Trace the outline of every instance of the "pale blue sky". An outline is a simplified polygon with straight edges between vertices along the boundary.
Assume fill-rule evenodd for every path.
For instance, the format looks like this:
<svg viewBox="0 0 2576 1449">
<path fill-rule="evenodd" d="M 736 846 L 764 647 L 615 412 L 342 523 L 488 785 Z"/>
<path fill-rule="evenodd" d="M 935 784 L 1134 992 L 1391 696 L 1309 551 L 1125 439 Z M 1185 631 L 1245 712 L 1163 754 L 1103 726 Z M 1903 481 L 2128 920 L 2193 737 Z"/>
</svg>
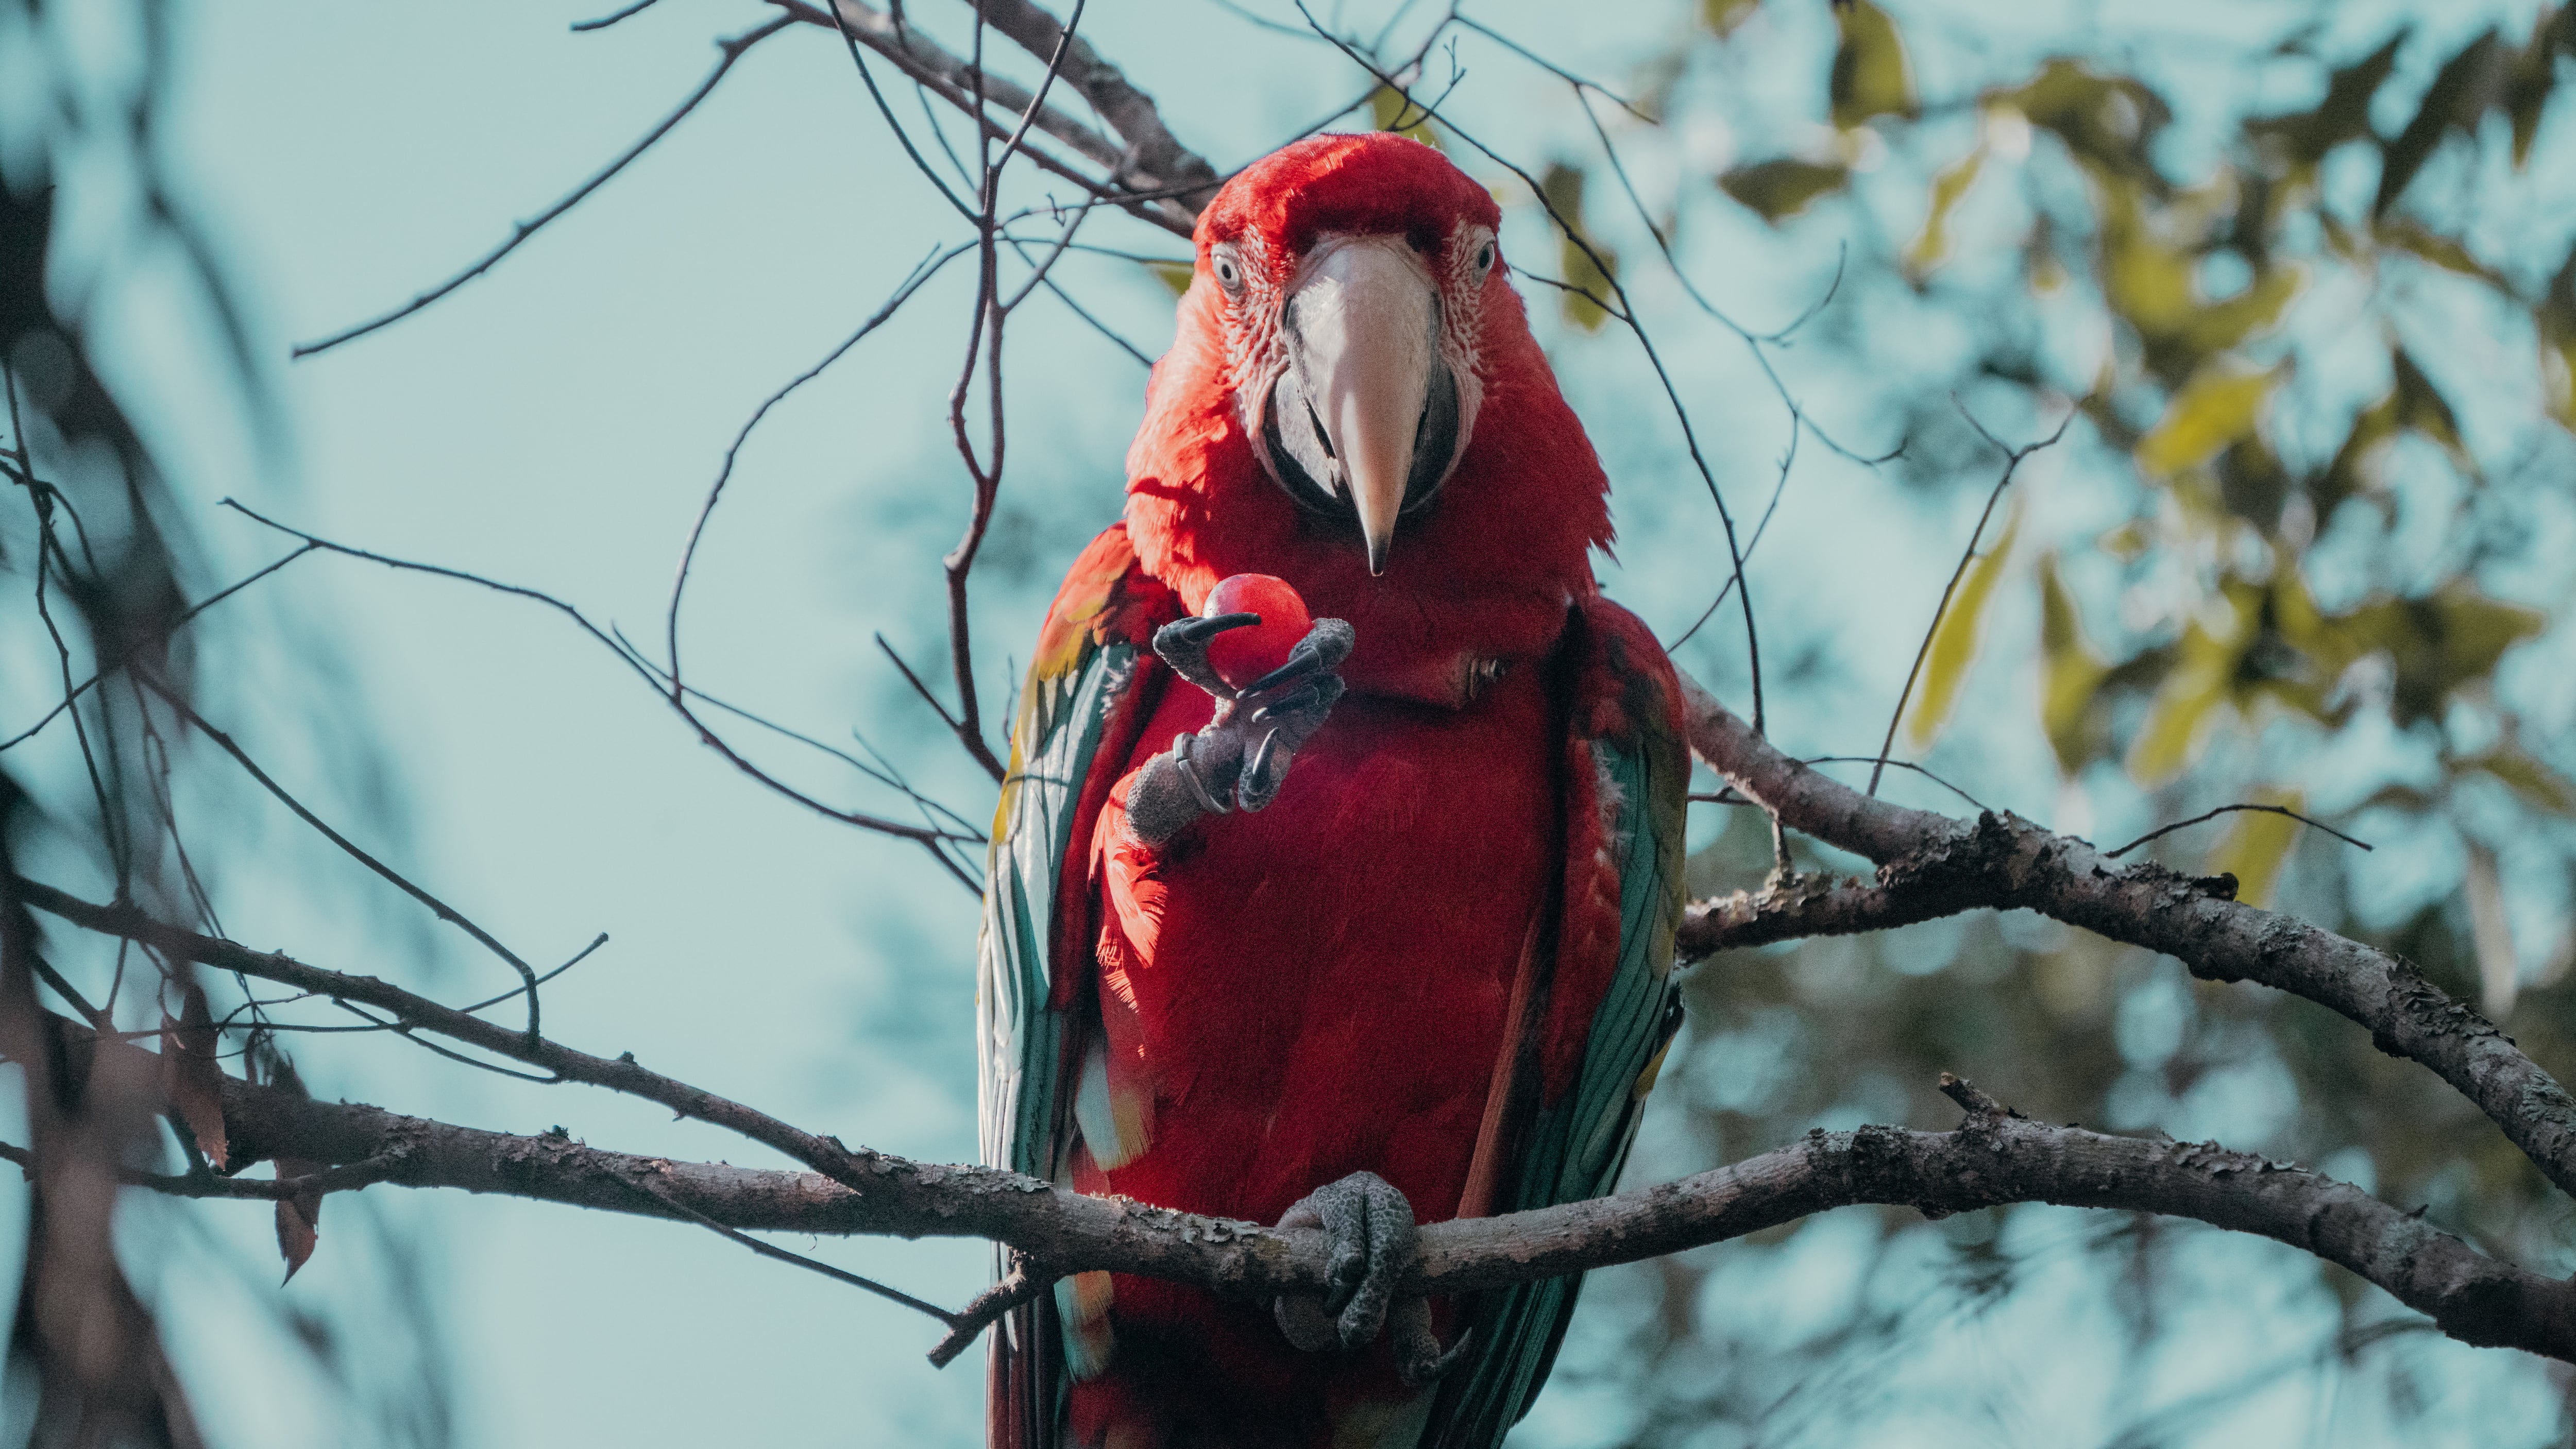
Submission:
<svg viewBox="0 0 2576 1449">
<path fill-rule="evenodd" d="M 251 0 L 184 16 L 185 86 L 172 128 L 187 189 L 233 261 L 294 440 L 288 467 L 249 462 L 164 287 L 148 280 L 112 299 L 125 380 L 177 424 L 163 442 L 211 552 L 236 573 L 280 549 L 212 502 L 229 493 L 342 541 L 547 589 L 657 646 L 673 559 L 725 446 L 757 401 L 836 343 L 933 244 L 960 235 L 886 139 L 834 40 L 797 30 L 766 43 L 656 152 L 497 268 L 424 314 L 323 357 L 288 366 L 286 345 L 334 331 L 450 274 L 635 138 L 706 72 L 712 38 L 759 23 L 761 6 L 672 0 L 602 35 L 569 35 L 563 4 L 347 5 Z M 809 817 L 734 775 L 568 624 L 521 603 L 336 560 L 305 560 L 238 605 L 224 722 L 316 801 L 356 816 L 367 791 L 312 748 L 295 681 L 317 667 L 353 680 L 356 708 L 325 725 L 381 739 L 401 822 L 385 841 L 398 861 L 532 958 L 565 956 L 603 929 L 613 943 L 546 993 L 549 1033 L 701 1083 L 818 1131 L 934 1159 L 972 1157 L 969 1001 L 974 902 L 911 849 Z M 426 1246 L 442 1296 L 467 1445 L 975 1442 L 981 1363 L 928 1368 L 934 1324 L 690 1229 L 508 1201 L 375 1190 L 367 1200 Z M 840 743 L 852 724 L 972 819 L 990 808 L 986 786 L 873 652 L 875 630 L 926 666 L 944 629 L 936 562 L 965 517 L 944 411 L 969 299 L 962 267 L 768 421 L 744 454 L 694 580 L 685 646 L 693 681 Z M 1780 653 L 1830 649 L 1835 668 L 1776 699 L 1787 733 L 1821 750 L 1867 747 L 1914 639 L 1879 616 L 1893 598 L 1919 618 L 1952 554 L 1911 540 L 1964 537 L 1968 500 L 1887 490 L 1812 445 L 1753 576 Z M 1062 562 L 1113 513 L 1144 371 L 1044 299 L 1013 325 L 1010 477 L 977 615 L 987 713 L 994 716 Z M 1237 164 L 1360 88 L 1338 56 L 1265 33 L 1214 6 L 1099 0 L 1083 27 L 1220 166 Z M 242 848 L 219 863 L 226 929 L 251 944 L 477 996 L 504 984 L 492 963 L 415 920 L 279 819 L 225 822 Z M 1706 500 L 1628 345 L 1610 337 L 1559 353 L 1611 469 L 1623 543 L 1612 589 L 1669 635 L 1699 610 L 1723 553 Z M 371 1038 L 298 1044 L 316 1091 L 500 1129 L 566 1127 L 600 1146 L 765 1163 L 763 1150 L 605 1093 L 504 1083 Z M 1703 285 L 1757 328 L 1785 322 L 1832 270 L 1831 237 L 1781 246 L 1700 179 L 1771 144 L 1714 125 L 1638 141 L 1632 160 L 1648 198 L 1686 197 Z M 345 1439 L 232 1285 L 182 1263 L 181 1367 L 227 1446 L 329 1446 Z M 1740 518 L 1767 493 L 1786 422 L 1740 352 L 1658 278 L 1638 289 Z M 1471 39 L 1457 113 L 1532 163 L 1589 139 L 1562 85 Z M 1611 6 L 1579 27 L 1533 0 L 1476 11 L 1570 66 L 1613 77 L 1689 22 L 1687 5 Z M 791 1244 L 951 1304 L 979 1287 L 989 1259 L 979 1243 Z M 2097 1285 L 2073 1278 L 1914 1369 L 1989 1372 L 2060 1323 L 2102 1314 Z M 1077 258 L 1060 276 L 1149 353 L 1169 334 L 1169 294 L 1131 265 Z M 2072 1366 L 2011 1381 L 2014 1429 L 2045 1443 L 2125 1413 Z M 337 1201 L 315 1260 L 286 1292 L 366 1318 L 370 1292 Z M 1830 425 L 1863 447 L 1887 441 L 1852 381 L 1793 353 L 1783 365 Z M 1579 1445 L 1617 1431 L 1617 1403 L 1559 1392 L 1540 1407 L 1534 1440 Z M 2062 532 L 2085 528 L 2101 500 L 2044 455 L 2025 475 Z M 1981 761 L 2041 761 L 2017 663 Z M 1701 77 L 1812 116 L 1822 67 Z M 2233 1321 L 2174 1349 L 2176 1384 L 2252 1351 L 2261 1334 Z M 266 1274 L 266 1213 L 217 1205 L 187 1210 Z M 841 768 L 777 749 L 764 756 L 832 799 L 893 808 Z M 1996 769 L 2002 803 L 2041 817 L 2071 803 L 2037 767 Z M 1839 1228 L 1799 1237 L 1798 1266 L 1744 1250 L 1759 1285 L 1781 1266 L 1834 1283 Z M 1741 677 L 1724 620 L 1684 656 L 1715 683 Z M 1175 238 L 1109 219 L 1086 238 L 1178 256 Z M 314 620 L 314 645 L 262 644 L 261 620 Z M 2266 1250 L 2221 1243 L 2197 1267 L 2221 1275 Z M 1525 207 L 1506 241 L 1547 265 Z M 2071 1217 L 2016 1217 L 2041 1250 Z M 1760 22 L 1830 34 L 1822 8 Z M 1766 1308 L 1797 1332 L 1797 1294 Z"/>
</svg>

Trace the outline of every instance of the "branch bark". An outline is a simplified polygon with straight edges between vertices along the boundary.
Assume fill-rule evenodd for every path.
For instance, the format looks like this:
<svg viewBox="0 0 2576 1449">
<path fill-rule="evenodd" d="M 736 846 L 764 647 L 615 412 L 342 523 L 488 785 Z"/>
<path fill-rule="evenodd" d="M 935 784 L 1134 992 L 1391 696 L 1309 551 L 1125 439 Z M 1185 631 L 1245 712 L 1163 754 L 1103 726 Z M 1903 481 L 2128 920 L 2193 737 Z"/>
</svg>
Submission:
<svg viewBox="0 0 2576 1449">
<path fill-rule="evenodd" d="M 1106 199 L 1117 200 L 1121 191 L 1141 194 L 1128 209 L 1182 237 L 1190 236 L 1197 210 L 1219 182 L 1214 167 L 1179 144 L 1162 124 L 1152 101 L 1126 83 L 1121 73 L 1078 38 L 1067 54 L 1063 75 L 1121 133 L 1114 139 L 1051 105 L 1029 110 L 1034 94 L 1018 83 L 985 71 L 979 79 L 983 102 L 1009 112 L 1031 114 L 1031 125 L 1107 171 Z M 770 0 L 790 17 L 828 29 L 841 29 L 999 137 L 1007 132 L 977 105 L 977 68 L 887 12 L 854 0 Z M 986 20 L 1042 61 L 1052 56 L 1061 25 L 1035 6 L 990 0 Z M 1100 185 L 1036 150 L 1027 153 L 1045 168 L 1089 187 Z"/>
<path fill-rule="evenodd" d="M 2033 1122 L 1997 1105 L 1964 1082 L 1945 1077 L 1944 1088 L 1968 1110 L 1965 1122 L 1948 1132 L 1879 1127 L 1810 1135 L 1790 1147 L 1644 1191 L 1506 1216 L 1425 1225 L 1412 1290 L 1451 1295 L 1637 1261 L 1739 1237 L 1833 1208 L 1862 1204 L 1913 1206 L 1934 1217 L 2025 1201 L 2155 1212 L 2272 1238 L 2353 1270 L 2468 1344 L 2519 1348 L 2576 1363 L 2576 1287 L 2488 1258 L 2458 1238 L 2321 1174 L 2208 1144 L 2127 1138 Z M 385 1183 L 496 1194 L 684 1222 L 694 1215 L 740 1230 L 837 1235 L 987 1238 L 1021 1250 L 1041 1277 L 1098 1269 L 1184 1281 L 1239 1300 L 1324 1289 L 1328 1264 L 1323 1236 L 1076 1194 L 996 1168 L 926 1164 L 870 1152 L 857 1188 L 814 1173 L 673 1160 L 597 1149 L 556 1133 L 523 1137 L 399 1115 L 370 1106 L 319 1102 L 270 1087 L 228 1081 L 223 1098 L 229 1133 L 242 1162 L 285 1154 L 322 1162 L 364 1164 Z M 269 1183 L 241 1182 L 242 1196 L 273 1196 Z"/>
<path fill-rule="evenodd" d="M 1324 1288 L 1322 1237 L 1074 1193 L 995 1168 L 926 1164 L 841 1144 L 620 1059 L 601 1059 L 446 1007 L 374 978 L 337 973 L 159 923 L 128 907 L 93 905 L 22 877 L 9 883 L 21 900 L 78 925 L 144 942 L 175 956 L 390 1011 L 406 1023 L 580 1080 L 645 1097 L 774 1147 L 816 1171 L 764 1170 L 609 1152 L 555 1133 L 531 1137 L 464 1127 L 227 1079 L 222 1098 L 234 1163 L 282 1158 L 337 1167 L 297 1180 L 295 1187 L 384 1182 L 492 1193 L 748 1230 L 984 1238 L 1017 1248 L 1039 1277 L 1098 1269 L 1176 1280 L 1240 1299 Z M 2351 1269 L 2470 1344 L 2519 1347 L 2576 1363 L 2576 1287 L 2500 1262 L 2345 1183 L 2212 1145 L 2134 1139 L 2032 1123 L 1945 1078 L 1970 1117 L 1949 1133 L 1873 1127 L 1832 1134 L 1642 1192 L 1521 1214 L 1427 1225 L 1412 1289 L 1455 1294 L 1649 1258 L 1744 1235 L 1835 1207 L 1864 1203 L 1913 1206 L 1933 1216 L 2024 1201 L 2157 1212 L 2270 1237 Z M 1755 799 L 1800 802 L 1793 824 L 1823 823 L 1885 848 L 1909 821 L 1932 832 L 1874 887 L 1773 887 L 1775 917 L 1843 925 L 1967 901 L 2046 900 L 2074 917 L 2080 904 L 2019 892 L 2077 844 L 1993 814 L 1969 824 L 1866 800 L 1783 759 L 1703 694 L 1694 703 L 1694 733 Z M 2130 876 L 2199 902 L 2181 877 L 2133 872 L 2074 878 L 2059 889 L 2110 891 L 2087 909 L 2111 927 L 2146 929 L 2113 910 L 2171 911 L 2174 899 L 2140 903 Z M 192 1196 L 277 1197 L 278 1185 L 199 1176 L 140 1184 Z M 101 1052 L 141 1054 L 139 1048 L 101 1037 Z"/>
<path fill-rule="evenodd" d="M 1829 779 L 1781 752 L 1685 675 L 1689 736 L 1696 752 L 1740 791 L 1792 828 L 1879 863 L 1877 882 L 1738 894 L 1696 907 L 1683 938 L 1691 955 L 1805 933 L 1876 929 L 1982 907 L 2030 909 L 2108 937 L 2174 956 L 2201 979 L 2263 983 L 2327 1006 L 2367 1029 L 2381 1051 L 2420 1062 L 2475 1103 L 2561 1190 L 2576 1194 L 2576 1098 L 2481 1015 L 2447 996 L 2406 960 L 2289 917 L 2236 902 L 2232 877 L 2192 878 L 2148 862 L 2116 867 L 2088 842 L 2054 833 L 2007 813 L 1984 812 L 1972 821 L 1890 804 Z"/>
</svg>

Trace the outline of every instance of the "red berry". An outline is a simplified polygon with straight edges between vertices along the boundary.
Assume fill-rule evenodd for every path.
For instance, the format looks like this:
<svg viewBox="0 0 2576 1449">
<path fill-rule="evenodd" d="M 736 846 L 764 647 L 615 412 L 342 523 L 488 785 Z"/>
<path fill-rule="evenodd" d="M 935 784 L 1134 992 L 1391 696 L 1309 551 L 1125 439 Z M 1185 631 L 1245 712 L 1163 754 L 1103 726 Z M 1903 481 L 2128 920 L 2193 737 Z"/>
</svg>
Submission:
<svg viewBox="0 0 2576 1449">
<path fill-rule="evenodd" d="M 1210 592 L 1202 609 L 1202 617 L 1241 612 L 1259 614 L 1261 623 L 1224 631 L 1209 642 L 1209 658 L 1222 679 L 1233 688 L 1241 689 L 1285 663 L 1293 647 L 1310 631 L 1312 621 L 1300 596 L 1285 581 L 1267 574 L 1237 574 L 1220 581 Z"/>
</svg>

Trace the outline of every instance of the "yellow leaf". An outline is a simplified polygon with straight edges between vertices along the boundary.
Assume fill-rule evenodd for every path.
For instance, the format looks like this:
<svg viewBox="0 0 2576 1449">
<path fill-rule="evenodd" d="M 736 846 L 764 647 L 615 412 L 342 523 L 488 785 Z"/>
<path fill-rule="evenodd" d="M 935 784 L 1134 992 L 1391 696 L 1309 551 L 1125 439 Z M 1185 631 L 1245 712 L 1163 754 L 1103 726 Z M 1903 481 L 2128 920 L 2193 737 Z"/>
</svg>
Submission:
<svg viewBox="0 0 2576 1449">
<path fill-rule="evenodd" d="M 2548 622 L 2545 613 L 2483 596 L 2466 583 L 2455 581 L 2432 597 L 2433 632 L 2441 652 L 2445 690 L 2491 674 L 2504 653 L 2516 643 L 2538 634 Z"/>
<path fill-rule="evenodd" d="M 1835 8 L 1841 40 L 1833 60 L 1829 83 L 1833 124 L 1845 130 L 1853 129 L 1876 116 L 1892 114 L 1911 118 L 1918 113 L 1904 48 L 1890 17 L 1870 0 L 1852 0 Z"/>
<path fill-rule="evenodd" d="M 1782 158 L 1733 169 L 1718 177 L 1718 185 L 1734 199 L 1774 223 L 1798 213 L 1817 198 L 1842 189 L 1849 177 L 1848 167 L 1837 164 L 1825 164 Z"/>
<path fill-rule="evenodd" d="M 2046 62 L 2034 78 L 2020 87 L 1986 92 L 1984 103 L 2009 105 L 2023 115 L 2033 127 L 2053 133 L 2100 180 L 2115 176 L 2137 179 L 2153 172 L 2144 152 L 2149 141 L 2170 119 L 2170 109 L 2156 92 L 2133 78 L 2101 75 L 2078 61 L 2057 57 Z"/>
<path fill-rule="evenodd" d="M 1976 181 L 1987 153 L 1982 145 L 1939 174 L 1932 185 L 1929 211 L 1923 229 L 1906 249 L 1900 262 L 1909 279 L 1920 280 L 1947 258 L 1951 247 L 1947 224 L 1951 213 Z"/>
<path fill-rule="evenodd" d="M 2230 827 L 2208 856 L 2203 872 L 2208 875 L 2231 874 L 2237 878 L 2237 900 L 2254 906 L 2268 903 L 2290 848 L 2302 825 L 2296 820 L 2271 812 L 2245 811 L 2232 815 Z M 2303 798 L 2297 791 L 2263 790 L 2251 797 L 2252 801 L 2296 810 L 2302 808 Z"/>
<path fill-rule="evenodd" d="M 2151 480 L 2163 480 L 2185 469 L 2206 463 L 2232 442 L 2252 434 L 2267 397 L 2288 368 L 2286 363 L 2264 373 L 2239 374 L 2221 365 L 2208 366 L 2186 383 L 2170 403 L 2163 418 L 2137 445 L 2134 458 L 2141 473 Z"/>
<path fill-rule="evenodd" d="M 1760 0 L 1702 0 L 1701 20 L 1707 29 L 1720 36 L 1726 36 L 1759 8 Z"/>
<path fill-rule="evenodd" d="M 2233 697 L 2237 666 L 2253 634 L 2257 603 L 2242 586 L 2228 588 L 2217 605 L 2228 617 L 2215 628 L 2210 620 L 2195 615 L 2176 648 L 2175 660 L 2150 702 L 2148 713 L 2131 745 L 2127 764 L 2131 776 L 2143 786 L 2154 788 L 2170 781 L 2199 749 Z"/>
<path fill-rule="evenodd" d="M 1566 319 L 1586 331 L 1596 331 L 1609 316 L 1606 306 L 1612 295 L 1617 256 L 1607 245 L 1590 236 L 1583 220 L 1585 173 L 1578 168 L 1552 162 L 1541 179 L 1541 194 L 1555 218 L 1565 227 L 1560 246 L 1563 279 L 1569 289 L 1560 295 Z"/>
<path fill-rule="evenodd" d="M 1930 743 L 1948 717 L 1975 656 L 1983 614 L 2017 534 L 2019 505 L 2017 498 L 2001 535 L 1990 550 L 1973 562 L 1935 625 L 1915 700 L 1908 718 L 1908 737 L 1917 748 Z"/>
<path fill-rule="evenodd" d="M 1171 291 L 1176 298 L 1186 295 L 1192 283 L 1195 268 L 1190 264 L 1175 262 L 1146 262 L 1145 267 Z"/>
<path fill-rule="evenodd" d="M 2544 338 L 2541 351 L 2544 402 L 2549 414 L 2565 428 L 2576 432 L 2576 336 L 2555 343 Z"/>
<path fill-rule="evenodd" d="M 2444 269 L 2480 280 L 2501 289 L 2510 285 L 2494 269 L 2478 261 L 2460 240 L 2435 233 L 2413 218 L 2400 217 L 2382 222 L 2373 229 L 2378 240 Z"/>
<path fill-rule="evenodd" d="M 2054 552 L 2041 557 L 2039 571 L 2042 590 L 2042 724 L 2063 772 L 2071 776 L 2082 767 L 2090 753 L 2092 703 L 2109 669 L 2092 650 L 2083 633 L 2080 611 L 2061 578 Z"/>
<path fill-rule="evenodd" d="M 2203 355 L 2233 348 L 2248 337 L 2275 324 L 2287 306 L 2303 287 L 2306 271 L 2295 265 L 2283 265 L 2264 270 L 2244 292 L 2217 303 L 2194 308 L 2177 338 L 2186 348 Z"/>
<path fill-rule="evenodd" d="M 2576 812 L 2576 787 L 2558 772 L 2508 743 L 2454 764 L 2454 770 L 2478 770 L 2495 777 L 2537 807 L 2560 814 Z"/>
<path fill-rule="evenodd" d="M 2499 863 L 2491 847 L 2472 837 L 2463 841 L 2466 856 L 2461 890 L 2469 911 L 2474 952 L 2479 968 L 2482 1010 L 2491 1021 L 2502 1022 L 2509 1014 L 2521 985 L 2519 963 L 2500 877 Z"/>
<path fill-rule="evenodd" d="M 1397 90 L 1382 84 L 1371 94 L 1370 103 L 1375 129 L 1390 132 L 1445 150 L 1444 143 L 1430 119 L 1429 113 Z"/>
</svg>

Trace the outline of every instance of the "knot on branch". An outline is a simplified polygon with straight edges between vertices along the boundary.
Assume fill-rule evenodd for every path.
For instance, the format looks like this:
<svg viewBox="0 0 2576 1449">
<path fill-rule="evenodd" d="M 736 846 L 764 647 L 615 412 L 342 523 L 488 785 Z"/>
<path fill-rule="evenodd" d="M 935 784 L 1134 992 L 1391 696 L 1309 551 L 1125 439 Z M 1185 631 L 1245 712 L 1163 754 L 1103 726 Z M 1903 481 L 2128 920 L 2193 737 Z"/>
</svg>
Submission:
<svg viewBox="0 0 2576 1449">
<path fill-rule="evenodd" d="M 1965 897 L 1958 909 L 1987 902 L 2001 895 L 2009 880 L 2011 867 L 2025 832 L 2045 835 L 2027 823 L 2005 813 L 1983 811 L 1963 830 L 1944 831 L 1878 867 L 1877 882 L 1886 891 L 1940 897 Z"/>
</svg>

